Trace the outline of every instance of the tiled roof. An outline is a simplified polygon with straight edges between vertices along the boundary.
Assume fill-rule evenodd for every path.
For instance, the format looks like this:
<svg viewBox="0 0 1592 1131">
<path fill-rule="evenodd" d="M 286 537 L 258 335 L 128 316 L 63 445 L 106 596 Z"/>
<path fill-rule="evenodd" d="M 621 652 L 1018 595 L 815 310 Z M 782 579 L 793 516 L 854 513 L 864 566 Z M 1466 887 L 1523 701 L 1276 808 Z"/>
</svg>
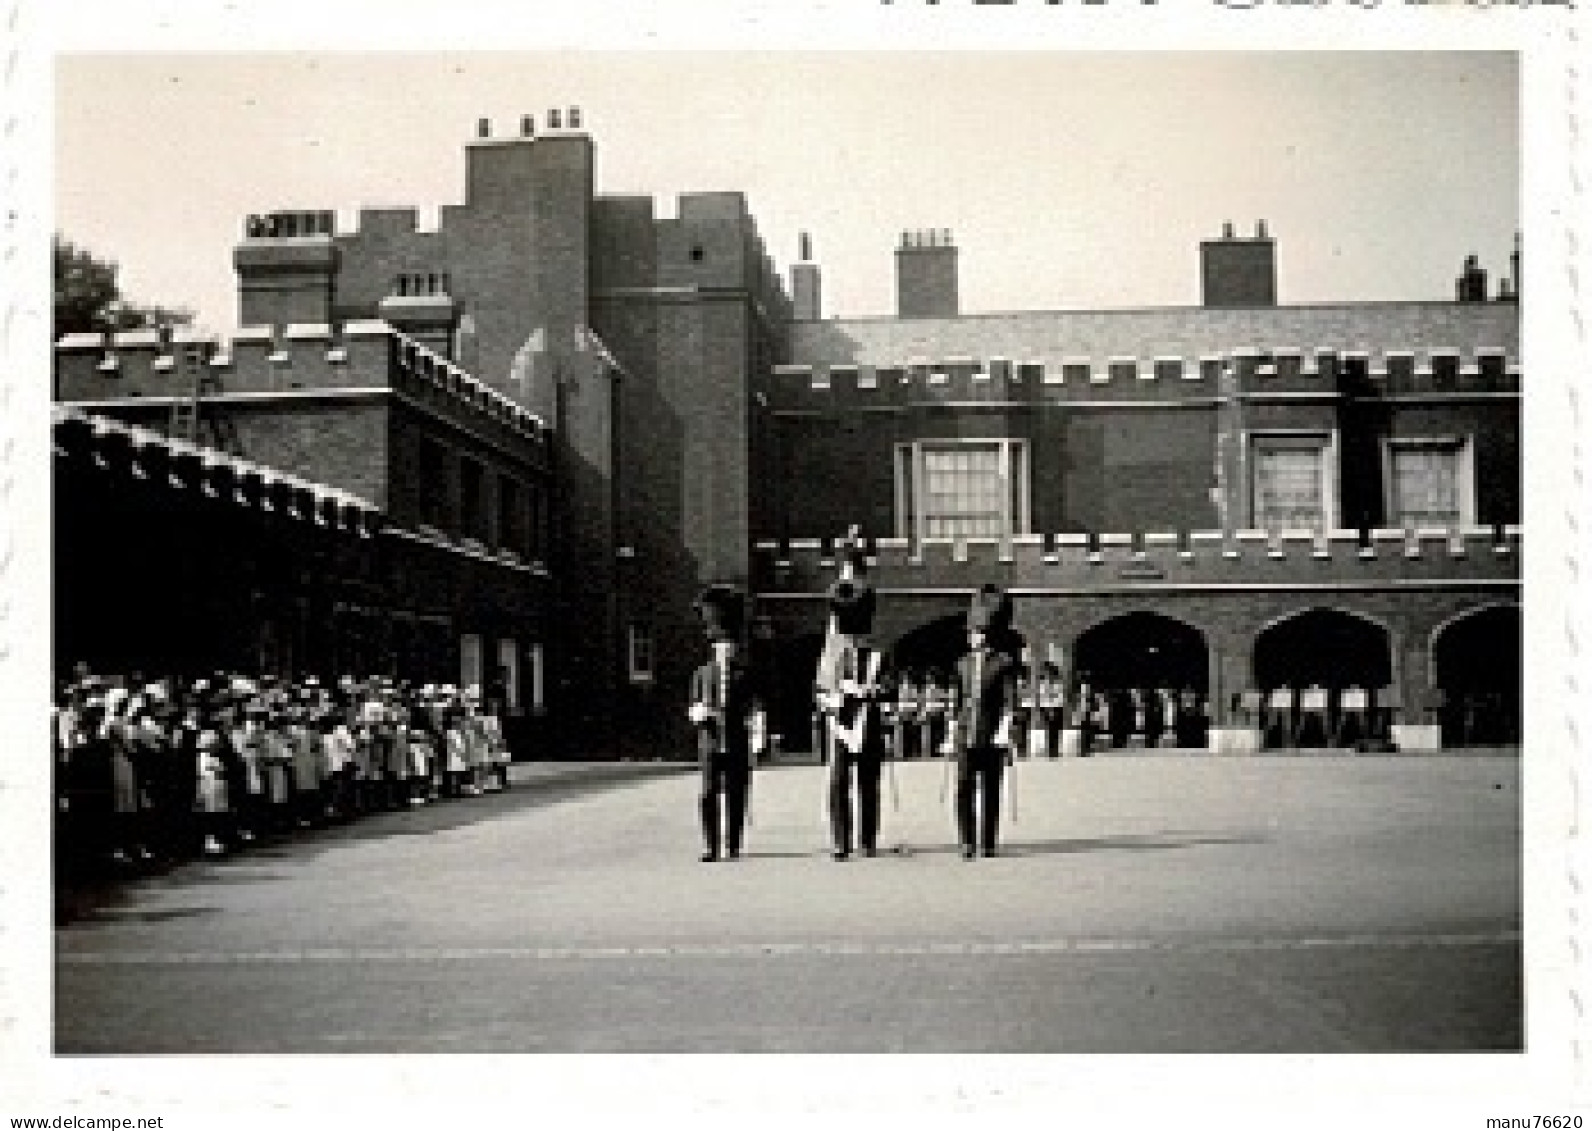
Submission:
<svg viewBox="0 0 1592 1131">
<path fill-rule="evenodd" d="M 1255 308 L 1182 307 L 1132 310 L 1021 312 L 941 318 L 879 318 L 801 322 L 792 326 L 790 361 L 795 364 L 902 366 L 914 363 L 943 363 L 955 358 L 1005 358 L 1015 362 L 1038 361 L 1052 365 L 1087 360 L 1102 368 L 1113 358 L 1199 357 L 1240 351 L 1329 350 L 1370 354 L 1413 353 L 1424 364 L 1432 351 L 1455 351 L 1468 360 L 1479 350 L 1502 350 L 1512 363 L 1519 359 L 1520 307 L 1514 303 L 1392 302 Z"/>
<path fill-rule="evenodd" d="M 135 452 L 156 449 L 169 455 L 196 459 L 206 472 L 216 469 L 228 470 L 236 480 L 257 479 L 267 491 L 278 486 L 294 491 L 306 492 L 313 497 L 317 511 L 328 505 L 344 512 L 352 511 L 367 517 L 380 516 L 382 510 L 367 499 L 341 488 L 306 480 L 274 468 L 253 462 L 217 449 L 193 443 L 152 430 L 84 411 L 69 404 L 54 404 L 52 408 L 52 428 L 57 431 L 74 427 L 86 430 L 94 446 L 102 445 L 111 437 L 125 439 Z"/>
</svg>

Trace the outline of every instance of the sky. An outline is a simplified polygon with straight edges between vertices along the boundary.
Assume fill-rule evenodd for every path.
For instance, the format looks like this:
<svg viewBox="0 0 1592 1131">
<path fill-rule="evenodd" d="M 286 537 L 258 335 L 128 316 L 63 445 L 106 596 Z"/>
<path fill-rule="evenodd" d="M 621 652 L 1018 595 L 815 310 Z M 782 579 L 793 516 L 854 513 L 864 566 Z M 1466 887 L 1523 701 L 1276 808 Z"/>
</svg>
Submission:
<svg viewBox="0 0 1592 1131">
<path fill-rule="evenodd" d="M 598 192 L 652 195 L 665 216 L 681 191 L 742 190 L 777 266 L 785 273 L 806 230 L 823 271 L 825 316 L 887 316 L 894 306 L 893 251 L 903 229 L 950 229 L 959 248 L 963 312 L 1182 305 L 1199 302 L 1197 245 L 1230 222 L 1244 235 L 1262 218 L 1277 241 L 1281 302 L 1449 298 L 1464 256 L 1476 253 L 1495 281 L 1507 272 L 1519 215 L 1519 66 L 1512 52 L 1161 53 L 1033 52 L 568 52 L 552 53 L 62 54 L 56 65 L 55 229 L 120 266 L 123 289 L 135 301 L 194 309 L 202 327 L 225 334 L 237 325 L 231 254 L 248 212 L 335 208 L 345 229 L 361 206 L 412 205 L 432 224 L 438 205 L 463 201 L 464 148 L 485 116 L 500 136 L 516 131 L 520 116 L 578 104 L 596 145 Z"/>
</svg>

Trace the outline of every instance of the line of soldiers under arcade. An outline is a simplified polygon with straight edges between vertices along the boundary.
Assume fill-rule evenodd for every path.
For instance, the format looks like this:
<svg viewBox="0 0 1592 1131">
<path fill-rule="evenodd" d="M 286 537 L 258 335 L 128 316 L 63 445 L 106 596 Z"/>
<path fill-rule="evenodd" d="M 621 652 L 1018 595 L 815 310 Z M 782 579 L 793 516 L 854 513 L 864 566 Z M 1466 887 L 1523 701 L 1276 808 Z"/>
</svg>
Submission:
<svg viewBox="0 0 1592 1131">
<path fill-rule="evenodd" d="M 1076 730 L 1080 755 L 1107 749 L 1172 747 L 1194 749 L 1206 746 L 1209 722 L 1206 697 L 1191 687 L 1094 687 L 1087 672 L 1070 688 L 1058 665 L 1048 662 L 1021 665 L 1019 689 L 1021 740 L 1018 754 L 1034 757 L 1060 757 L 1064 749 L 1063 731 Z M 1234 696 L 1234 715 L 1261 730 L 1265 746 L 1345 746 L 1385 741 L 1392 708 L 1377 703 L 1384 696 L 1362 687 L 1329 688 L 1315 686 L 1247 691 Z M 944 752 L 949 722 L 957 709 L 955 685 L 948 673 L 925 669 L 901 671 L 891 682 L 890 692 L 882 707 L 896 757 L 933 757 Z"/>
</svg>

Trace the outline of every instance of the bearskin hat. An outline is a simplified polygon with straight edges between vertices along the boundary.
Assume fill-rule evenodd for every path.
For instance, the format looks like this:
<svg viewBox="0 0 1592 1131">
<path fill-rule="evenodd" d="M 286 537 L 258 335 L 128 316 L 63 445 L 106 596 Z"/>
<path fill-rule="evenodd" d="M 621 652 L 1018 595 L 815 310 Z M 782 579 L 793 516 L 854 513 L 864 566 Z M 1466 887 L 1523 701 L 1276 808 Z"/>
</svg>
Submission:
<svg viewBox="0 0 1592 1131">
<path fill-rule="evenodd" d="M 733 586 L 721 583 L 708 586 L 699 595 L 694 604 L 695 609 L 702 622 L 705 633 L 710 641 L 738 641 L 742 638 L 746 609 L 746 599 L 744 594 Z"/>
<path fill-rule="evenodd" d="M 967 625 L 969 630 L 979 631 L 990 637 L 1003 635 L 1010 629 L 1013 613 L 1010 596 L 995 584 L 985 584 L 973 596 L 967 614 Z"/>
<path fill-rule="evenodd" d="M 835 630 L 842 635 L 860 636 L 871 634 L 876 604 L 876 592 L 871 583 L 859 578 L 851 577 L 838 579 L 830 585 L 826 593 L 827 602 L 834 619 Z"/>
</svg>

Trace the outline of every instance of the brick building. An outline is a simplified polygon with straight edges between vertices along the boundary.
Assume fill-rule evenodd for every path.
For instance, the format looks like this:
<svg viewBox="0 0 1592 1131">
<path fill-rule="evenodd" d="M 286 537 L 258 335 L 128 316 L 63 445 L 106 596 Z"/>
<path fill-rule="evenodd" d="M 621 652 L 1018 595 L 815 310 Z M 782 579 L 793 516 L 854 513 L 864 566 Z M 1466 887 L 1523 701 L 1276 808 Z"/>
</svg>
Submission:
<svg viewBox="0 0 1592 1131">
<path fill-rule="evenodd" d="M 417 209 L 363 209 L 353 231 L 339 232 L 332 211 L 276 212 L 247 217 L 235 254 L 241 329 L 228 344 L 154 333 L 70 337 L 58 346 L 57 399 L 84 411 L 169 434 L 200 421 L 226 431 L 204 437 L 245 459 L 364 499 L 380 514 L 383 586 L 367 594 L 358 660 L 388 670 L 491 675 L 500 664 L 536 677 L 530 710 L 547 718 L 564 750 L 649 752 L 686 742 L 683 691 L 702 644 L 690 601 L 707 581 L 749 582 L 749 449 L 752 378 L 782 357 L 790 306 L 740 193 L 683 194 L 672 217 L 657 216 L 653 200 L 595 194 L 592 143 L 572 108 L 497 138 L 484 120 L 466 151 L 465 201 L 442 207 L 436 230 L 420 230 Z M 277 666 L 313 670 L 346 666 L 343 645 L 270 651 Z M 60 640 L 61 659 L 102 653 L 89 622 Z M 439 552 L 453 565 L 445 577 L 417 566 Z M 411 621 L 427 643 L 418 652 L 406 644 Z M 331 638 L 346 641 L 353 628 L 340 622 Z"/>
<path fill-rule="evenodd" d="M 792 701 L 818 644 L 831 539 L 854 522 L 874 542 L 882 635 L 909 669 L 947 668 L 960 644 L 960 614 L 968 591 L 986 580 L 1009 586 L 1030 661 L 1053 660 L 1075 687 L 1196 693 L 1210 718 L 1212 746 L 1250 748 L 1269 724 L 1277 741 L 1308 723 L 1338 734 L 1343 708 L 1365 700 L 1407 747 L 1517 737 L 1519 698 L 1519 291 L 1506 282 L 1489 302 L 1484 271 L 1469 261 L 1453 301 L 1288 306 L 1277 303 L 1275 241 L 1261 223 L 1252 237 L 1225 234 L 1200 245 L 1202 304 L 1185 308 L 960 315 L 950 233 L 904 233 L 897 255 L 897 317 L 827 320 L 810 304 L 791 327 L 789 360 L 761 378 L 752 479 L 769 487 L 754 507 L 760 599 L 781 649 Z M 820 294 L 817 265 L 802 264 L 805 293 Z"/>
<path fill-rule="evenodd" d="M 532 746 L 586 753 L 685 749 L 683 692 L 703 647 L 690 600 L 707 581 L 739 582 L 757 595 L 756 642 L 779 674 L 778 714 L 787 745 L 803 745 L 831 540 L 856 523 L 877 557 L 881 634 L 910 666 L 946 663 L 967 591 L 987 579 L 1011 586 L 1028 649 L 1100 684 L 1191 688 L 1210 703 L 1216 745 L 1247 742 L 1250 698 L 1280 687 L 1370 688 L 1397 711 L 1404 743 L 1510 730 L 1519 699 L 1519 306 L 1487 299 L 1484 272 L 1468 263 L 1453 302 L 1279 306 L 1272 236 L 1224 236 L 1201 245 L 1203 304 L 1183 309 L 960 315 L 956 245 L 947 232 L 907 234 L 897 250 L 897 318 L 823 319 L 820 273 L 805 238 L 787 296 L 740 193 L 683 194 L 665 217 L 650 199 L 597 193 L 592 143 L 573 108 L 497 137 L 485 121 L 465 151 L 465 197 L 422 231 L 416 209 L 364 209 L 348 232 L 326 211 L 251 215 L 235 250 L 241 330 L 226 343 L 155 331 L 65 338 L 57 350 L 58 529 L 58 658 L 125 661 L 158 607 L 182 613 L 170 658 L 249 660 L 286 672 L 382 669 L 412 678 L 510 681 Z M 140 558 L 141 582 L 159 598 L 136 609 L 95 588 L 97 561 L 157 529 L 164 555 Z"/>
</svg>

